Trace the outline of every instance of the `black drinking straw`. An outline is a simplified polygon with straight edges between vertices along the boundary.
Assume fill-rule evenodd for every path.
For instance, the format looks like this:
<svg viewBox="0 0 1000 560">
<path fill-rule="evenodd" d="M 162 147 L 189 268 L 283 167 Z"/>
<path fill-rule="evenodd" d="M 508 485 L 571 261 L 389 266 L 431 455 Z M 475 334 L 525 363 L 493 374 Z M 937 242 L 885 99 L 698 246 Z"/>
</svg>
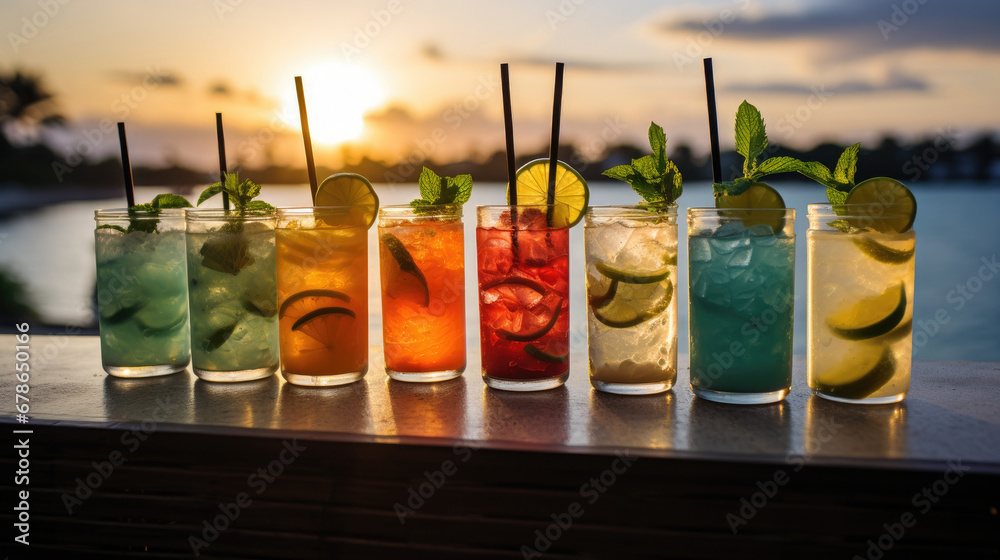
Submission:
<svg viewBox="0 0 1000 560">
<path fill-rule="evenodd" d="M 305 151 L 311 192 L 314 204 L 316 195 L 318 188 L 318 184 L 308 123 L 303 85 L 301 76 L 295 76 L 295 80 L 300 116 L 301 126 Z"/>
<path fill-rule="evenodd" d="M 227 167 L 225 149 L 225 145 L 221 112 L 216 112 L 216 118 L 219 160 L 220 162 L 220 182 L 225 186 L 226 179 Z M 228 193 L 222 192 L 222 199 L 224 210 L 228 212 L 230 208 Z"/>
<path fill-rule="evenodd" d="M 125 192 L 127 201 L 127 205 L 130 210 L 135 205 L 134 194 L 134 186 L 132 173 L 128 151 L 125 126 L 125 122 L 118 122 L 118 131 L 120 143 L 122 163 L 125 183 Z"/>
<path fill-rule="evenodd" d="M 510 95 L 510 85 L 508 63 L 501 63 L 502 94 L 505 131 L 506 150 L 509 191 L 509 203 L 512 205 L 517 205 L 517 190 L 516 179 L 515 158 L 513 134 L 512 113 Z"/>
<path fill-rule="evenodd" d="M 561 108 L 563 85 L 563 77 L 564 63 L 557 61 L 553 103 L 552 124 L 549 160 L 549 171 L 547 197 L 547 204 L 551 206 L 548 211 L 548 223 L 551 224 L 553 211 L 551 207 L 555 202 L 555 184 L 558 156 L 560 123 L 561 119 Z"/>
<path fill-rule="evenodd" d="M 713 172 L 713 180 L 716 184 L 722 182 L 721 171 L 721 162 L 715 92 L 713 68 L 711 58 L 704 58 L 704 67 L 707 101 L 707 106 L 709 122 L 711 145 Z"/>
</svg>

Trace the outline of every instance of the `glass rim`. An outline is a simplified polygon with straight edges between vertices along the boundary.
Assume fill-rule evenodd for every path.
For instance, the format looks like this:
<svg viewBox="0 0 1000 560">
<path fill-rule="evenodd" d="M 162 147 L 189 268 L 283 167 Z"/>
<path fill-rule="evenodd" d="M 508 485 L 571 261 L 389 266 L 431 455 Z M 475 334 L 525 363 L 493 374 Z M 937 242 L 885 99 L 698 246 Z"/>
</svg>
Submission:
<svg viewBox="0 0 1000 560">
<path fill-rule="evenodd" d="M 607 205 L 588 205 L 585 214 L 596 213 L 603 211 L 626 211 L 630 210 L 646 212 L 648 213 L 650 208 L 663 209 L 669 213 L 676 214 L 679 207 L 675 201 L 674 203 L 656 204 Z"/>
<path fill-rule="evenodd" d="M 100 219 L 147 219 L 170 218 L 178 218 L 186 216 L 187 212 L 191 208 L 166 208 L 155 211 L 145 210 L 131 210 L 125 207 L 115 208 L 95 209 L 94 214 L 95 220 Z"/>
<path fill-rule="evenodd" d="M 377 218 L 401 219 L 406 218 L 431 219 L 452 218 L 457 219 L 463 217 L 463 204 L 450 203 L 446 204 L 427 205 L 416 207 L 406 204 L 402 204 L 379 206 Z"/>
<path fill-rule="evenodd" d="M 796 208 L 727 208 L 705 207 L 689 207 L 687 212 L 689 217 L 693 216 L 710 215 L 717 215 L 726 212 L 761 212 L 790 214 L 794 216 L 796 212 Z"/>
<path fill-rule="evenodd" d="M 558 204 L 517 204 L 515 205 L 507 204 L 501 205 L 476 205 L 477 210 L 482 209 L 499 209 L 522 208 L 543 208 L 556 207 Z"/>
<path fill-rule="evenodd" d="M 341 206 L 303 206 L 277 207 L 274 211 L 278 214 L 303 214 L 312 213 L 318 210 L 331 212 L 341 210 L 349 212 L 356 207 L 353 206 L 339 205 Z"/>
<path fill-rule="evenodd" d="M 807 207 L 807 215 L 811 217 L 855 217 L 874 220 L 896 218 L 900 216 L 907 216 L 911 213 L 909 205 L 900 204 L 866 203 L 840 204 L 825 203 L 809 203 Z M 883 210 L 879 213 L 870 213 L 864 210 L 878 208 Z M 904 207 L 906 211 L 890 211 L 895 207 Z"/>
<path fill-rule="evenodd" d="M 188 221 L 200 221 L 237 219 L 243 221 L 265 221 L 274 220 L 278 217 L 276 210 L 265 213 L 254 213 L 242 216 L 238 215 L 235 210 L 227 210 L 220 208 L 215 208 L 211 209 L 187 209 L 185 216 Z"/>
</svg>

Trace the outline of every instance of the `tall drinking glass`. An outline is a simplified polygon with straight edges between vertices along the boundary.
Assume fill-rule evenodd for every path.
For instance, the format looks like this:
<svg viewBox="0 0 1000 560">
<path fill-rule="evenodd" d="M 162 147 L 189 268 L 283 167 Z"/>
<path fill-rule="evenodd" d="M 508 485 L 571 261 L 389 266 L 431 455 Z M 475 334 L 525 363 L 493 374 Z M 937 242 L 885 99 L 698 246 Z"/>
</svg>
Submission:
<svg viewBox="0 0 1000 560">
<path fill-rule="evenodd" d="M 97 224 L 95 231 L 96 281 L 102 361 L 105 372 L 118 377 L 144 377 L 170 374 L 184 370 L 190 361 L 184 221 L 184 209 L 166 209 L 155 212 L 122 209 L 99 209 L 94 213 Z"/>
<path fill-rule="evenodd" d="M 368 228 L 351 217 L 352 207 L 302 207 L 277 209 L 276 255 L 279 337 L 282 375 L 290 384 L 311 386 L 332 386 L 353 382 L 363 378 L 368 369 Z"/>
<path fill-rule="evenodd" d="M 780 401 L 789 393 L 791 381 L 792 362 L 795 239 L 794 230 L 795 209 L 738 209 L 690 208 L 688 212 L 689 260 L 689 329 L 691 386 L 697 396 L 714 401 L 739 404 L 756 404 Z"/>
<path fill-rule="evenodd" d="M 587 210 L 584 233 L 587 275 L 589 367 L 591 384 L 601 391 L 626 394 L 651 394 L 669 390 L 676 380 L 677 362 L 677 306 L 675 294 L 677 275 L 677 205 L 657 206 L 592 206 Z"/>
<path fill-rule="evenodd" d="M 463 374 L 466 364 L 464 242 L 461 204 L 417 207 L 389 206 L 380 208 L 378 225 L 381 281 L 384 352 L 387 373 L 392 379 L 415 382 L 435 382 L 454 378 Z"/>
<path fill-rule="evenodd" d="M 894 214 L 892 204 L 854 205 L 809 204 L 809 229 L 807 233 L 808 255 L 808 382 L 814 393 L 825 398 L 843 402 L 873 404 L 897 402 L 905 397 L 910 383 L 915 247 L 915 230 L 898 233 L 881 225 L 913 210 L 908 208 Z"/>
<path fill-rule="evenodd" d="M 246 381 L 270 376 L 277 370 L 279 361 L 275 260 L 275 232 L 276 218 L 273 213 L 241 216 L 234 212 L 214 210 L 188 210 L 187 215 L 187 248 L 193 370 L 200 378 L 210 381 Z"/>
<path fill-rule="evenodd" d="M 477 244 L 482 372 L 485 383 L 492 388 L 517 391 L 530 391 L 554 388 L 564 384 L 569 372 L 568 227 L 551 227 L 546 219 L 551 206 L 477 206 Z"/>
</svg>

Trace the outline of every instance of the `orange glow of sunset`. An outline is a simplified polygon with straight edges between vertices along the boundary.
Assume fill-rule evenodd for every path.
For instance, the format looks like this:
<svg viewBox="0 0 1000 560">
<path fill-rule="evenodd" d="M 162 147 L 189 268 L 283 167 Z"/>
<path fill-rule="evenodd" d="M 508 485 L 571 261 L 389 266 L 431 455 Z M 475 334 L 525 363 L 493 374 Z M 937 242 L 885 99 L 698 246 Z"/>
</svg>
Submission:
<svg viewBox="0 0 1000 560">
<path fill-rule="evenodd" d="M 302 74 L 311 138 L 317 144 L 333 145 L 358 139 L 364 131 L 364 117 L 366 113 L 381 106 L 386 100 L 385 92 L 376 74 L 364 66 L 334 63 L 314 66 Z M 299 124 L 297 99 L 293 90 L 283 101 L 284 114 L 296 116 L 293 123 L 287 123 L 297 128 Z"/>
</svg>

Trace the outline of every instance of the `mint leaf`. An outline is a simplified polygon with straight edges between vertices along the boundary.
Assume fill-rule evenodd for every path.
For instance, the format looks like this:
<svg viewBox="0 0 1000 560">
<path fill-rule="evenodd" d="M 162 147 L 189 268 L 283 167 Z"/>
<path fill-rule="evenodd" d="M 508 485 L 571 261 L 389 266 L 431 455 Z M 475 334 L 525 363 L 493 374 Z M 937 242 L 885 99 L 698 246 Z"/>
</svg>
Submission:
<svg viewBox="0 0 1000 560">
<path fill-rule="evenodd" d="M 775 157 L 766 159 L 757 167 L 756 172 L 758 176 L 786 172 L 793 172 L 798 170 L 801 162 L 795 158 L 781 156 L 783 157 Z"/>
<path fill-rule="evenodd" d="M 263 213 L 266 212 L 273 211 L 275 207 L 270 204 L 263 201 L 257 200 L 252 200 L 247 203 L 245 207 L 247 211 L 259 212 Z"/>
<path fill-rule="evenodd" d="M 220 272 L 236 275 L 244 268 L 254 263 L 255 259 L 249 252 L 248 244 L 240 233 L 221 235 L 210 238 L 203 245 L 200 250 L 202 257 L 202 266 Z"/>
<path fill-rule="evenodd" d="M 422 198 L 411 201 L 410 206 L 417 208 L 428 205 L 457 204 L 464 204 L 470 199 L 473 186 L 473 181 L 471 175 L 465 174 L 454 177 L 442 177 L 424 166 L 418 182 Z"/>
<path fill-rule="evenodd" d="M 648 136 L 654 159 L 655 157 L 656 168 L 659 174 L 665 173 L 667 169 L 667 162 L 665 146 L 666 146 L 666 138 L 663 128 L 651 121 L 648 131 Z"/>
<path fill-rule="evenodd" d="M 210 186 L 203 191 L 199 197 L 198 201 L 196 205 L 199 206 L 204 202 L 210 198 L 222 192 L 223 192 L 223 186 L 221 183 L 217 183 Z"/>
<path fill-rule="evenodd" d="M 441 192 L 442 179 L 433 171 L 424 166 L 418 181 L 420 192 L 423 200 L 427 201 L 428 205 L 439 199 Z"/>
<path fill-rule="evenodd" d="M 718 183 L 713 183 L 713 188 L 716 198 L 723 195 L 728 196 L 738 196 L 748 190 L 754 181 L 748 178 L 744 177 L 742 178 L 738 178 L 733 181 Z"/>
<path fill-rule="evenodd" d="M 840 183 L 854 185 L 854 176 L 856 172 L 858 153 L 860 149 L 860 142 L 846 148 L 840 157 L 833 173 L 834 179 Z"/>
<path fill-rule="evenodd" d="M 632 166 L 634 170 L 644 178 L 650 181 L 656 180 L 661 175 L 657 168 L 656 158 L 652 155 L 647 155 L 637 159 L 632 160 Z"/>
<path fill-rule="evenodd" d="M 748 176 L 751 170 L 756 167 L 756 159 L 763 153 L 767 146 L 767 140 L 764 123 L 760 113 L 755 107 L 744 100 L 739 107 L 736 119 L 735 136 L 737 152 L 744 156 L 745 160 L 744 171 Z"/>
<path fill-rule="evenodd" d="M 828 187 L 827 190 L 827 195 L 830 202 L 835 205 L 840 205 L 845 203 L 849 193 L 838 190 L 834 188 Z"/>
<path fill-rule="evenodd" d="M 157 194 L 154 198 L 151 204 L 154 209 L 175 208 L 181 208 L 192 207 L 189 201 L 183 197 L 175 194 Z"/>
<path fill-rule="evenodd" d="M 631 177 L 634 175 L 634 171 L 631 165 L 623 164 L 606 170 L 602 172 L 602 175 L 610 178 L 625 182 L 629 182 Z"/>
<path fill-rule="evenodd" d="M 470 174 L 457 175 L 454 179 L 448 179 L 455 185 L 456 193 L 451 203 L 456 204 L 465 204 L 470 199 L 473 186 L 473 181 Z"/>
<path fill-rule="evenodd" d="M 118 231 L 124 234 L 129 233 L 126 229 L 118 225 L 108 224 L 99 225 L 96 229 L 110 229 Z"/>
</svg>

